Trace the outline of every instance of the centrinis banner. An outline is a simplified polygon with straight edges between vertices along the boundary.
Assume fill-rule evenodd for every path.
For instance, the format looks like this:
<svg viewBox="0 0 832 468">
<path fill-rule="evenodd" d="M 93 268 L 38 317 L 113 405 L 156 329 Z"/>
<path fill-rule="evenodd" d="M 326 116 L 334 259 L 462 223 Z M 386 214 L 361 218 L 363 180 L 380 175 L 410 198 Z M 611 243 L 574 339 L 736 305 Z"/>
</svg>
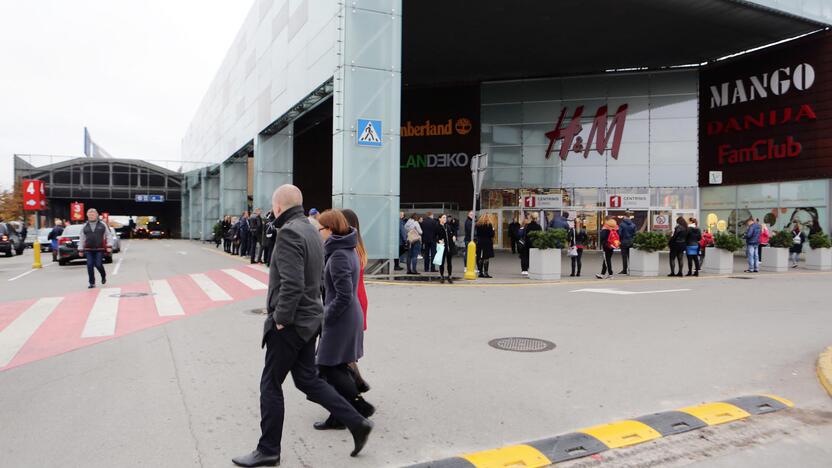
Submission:
<svg viewBox="0 0 832 468">
<path fill-rule="evenodd" d="M 739 184 L 832 177 L 832 95 L 832 35 L 825 33 L 804 38 L 705 67 L 700 71 L 699 128 L 699 186 L 710 186 L 709 174 L 713 171 L 722 172 L 722 184 Z"/>
</svg>

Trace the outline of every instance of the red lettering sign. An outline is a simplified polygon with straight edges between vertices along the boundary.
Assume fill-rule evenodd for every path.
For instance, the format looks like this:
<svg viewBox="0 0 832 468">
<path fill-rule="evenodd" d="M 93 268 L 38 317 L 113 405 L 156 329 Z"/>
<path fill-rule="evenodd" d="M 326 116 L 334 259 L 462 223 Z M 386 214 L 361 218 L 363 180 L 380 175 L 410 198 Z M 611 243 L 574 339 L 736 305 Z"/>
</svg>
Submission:
<svg viewBox="0 0 832 468">
<path fill-rule="evenodd" d="M 554 130 L 546 133 L 549 142 L 545 157 L 549 158 L 555 143 L 559 140 L 564 140 L 558 153 L 561 159 L 565 161 L 570 150 L 579 153 L 583 152 L 584 158 L 588 158 L 595 137 L 595 150 L 602 156 L 606 150 L 612 135 L 611 155 L 614 159 L 618 158 L 628 106 L 627 104 L 622 104 L 617 111 L 608 129 L 607 120 L 608 109 L 606 105 L 599 107 L 595 114 L 585 146 L 582 139 L 579 135 L 583 129 L 580 121 L 585 106 L 577 107 L 568 125 L 562 127 L 567 108 L 563 108 Z"/>
<path fill-rule="evenodd" d="M 608 207 L 611 208 L 620 208 L 622 205 L 622 198 L 623 197 L 614 195 L 609 197 L 609 202 Z"/>
<path fill-rule="evenodd" d="M 84 212 L 84 204 L 79 202 L 74 202 L 70 204 L 70 217 L 71 221 L 83 221 L 85 217 Z"/>
<path fill-rule="evenodd" d="M 45 193 L 44 184 L 41 180 L 27 179 L 23 179 L 22 183 L 24 210 L 33 211 L 44 209 L 46 204 L 45 199 Z"/>
</svg>

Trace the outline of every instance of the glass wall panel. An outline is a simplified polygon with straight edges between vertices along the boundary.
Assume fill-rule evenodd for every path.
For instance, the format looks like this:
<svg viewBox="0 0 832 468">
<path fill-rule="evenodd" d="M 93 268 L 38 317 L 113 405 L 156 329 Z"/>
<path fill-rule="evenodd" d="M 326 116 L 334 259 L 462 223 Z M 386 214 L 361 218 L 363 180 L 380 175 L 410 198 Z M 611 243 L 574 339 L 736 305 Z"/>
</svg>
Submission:
<svg viewBox="0 0 832 468">
<path fill-rule="evenodd" d="M 751 208 L 764 208 L 777 206 L 778 202 L 778 184 L 756 184 L 754 185 L 746 185 L 738 186 L 737 190 L 738 208 L 744 209 Z"/>
</svg>

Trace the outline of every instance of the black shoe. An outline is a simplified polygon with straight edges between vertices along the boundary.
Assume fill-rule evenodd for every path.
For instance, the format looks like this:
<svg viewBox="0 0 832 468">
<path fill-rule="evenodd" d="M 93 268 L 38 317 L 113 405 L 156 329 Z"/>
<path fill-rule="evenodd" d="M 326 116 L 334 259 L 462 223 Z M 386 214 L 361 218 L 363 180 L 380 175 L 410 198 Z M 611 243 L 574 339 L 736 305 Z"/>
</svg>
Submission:
<svg viewBox="0 0 832 468">
<path fill-rule="evenodd" d="M 445 279 L 444 277 L 440 277 L 440 283 L 443 284 L 445 283 Z"/>
<path fill-rule="evenodd" d="M 92 289 L 96 287 L 95 286 L 94 284 L 89 284 L 88 287 L 88 289 Z"/>
<path fill-rule="evenodd" d="M 689 271 L 685 276 L 693 276 L 692 272 Z"/>
<path fill-rule="evenodd" d="M 276 466 L 280 464 L 280 455 L 266 455 L 256 450 L 247 455 L 239 457 L 233 458 L 232 461 L 235 465 L 243 467 Z"/>
<path fill-rule="evenodd" d="M 629 273 L 626 271 L 620 271 L 619 274 L 622 275 L 626 275 Z"/>
<path fill-rule="evenodd" d="M 107 281 L 106 276 L 102 276 L 101 283 L 102 285 L 106 284 Z"/>
<path fill-rule="evenodd" d="M 678 272 L 680 273 L 676 274 L 677 277 L 683 277 L 683 276 L 682 272 Z"/>
<path fill-rule="evenodd" d="M 394 266 L 394 271 L 401 271 L 405 269 L 399 266 L 395 267 Z"/>
<path fill-rule="evenodd" d="M 321 422 L 315 422 L 313 425 L 314 429 L 319 430 L 343 430 L 347 427 L 341 423 L 334 418 L 330 415 L 325 421 Z"/>
<path fill-rule="evenodd" d="M 358 412 L 365 418 L 369 418 L 375 414 L 376 408 L 371 404 L 365 400 L 364 400 L 362 396 L 358 396 L 355 401 L 353 405 Z"/>
<path fill-rule="evenodd" d="M 451 277 L 449 275 L 448 280 L 447 278 L 449 284 L 453 284 L 453 281 Z"/>
<path fill-rule="evenodd" d="M 358 455 L 367 443 L 370 434 L 373 428 L 373 423 L 369 420 L 365 419 L 357 428 L 349 430 L 351 431 L 354 441 L 354 450 L 350 454 L 350 456 L 354 457 Z"/>
<path fill-rule="evenodd" d="M 693 275 L 693 276 L 698 277 L 699 275 L 699 271 L 696 271 Z"/>
<path fill-rule="evenodd" d="M 675 273 L 672 272 L 666 276 L 670 277 L 675 277 L 676 275 Z"/>
</svg>

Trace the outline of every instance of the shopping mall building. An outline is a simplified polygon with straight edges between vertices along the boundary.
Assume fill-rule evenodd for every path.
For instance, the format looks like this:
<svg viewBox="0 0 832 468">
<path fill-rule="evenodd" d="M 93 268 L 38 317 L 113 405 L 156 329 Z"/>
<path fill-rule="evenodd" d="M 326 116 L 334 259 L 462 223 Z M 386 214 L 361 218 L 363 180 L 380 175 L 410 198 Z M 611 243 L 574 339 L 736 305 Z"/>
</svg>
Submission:
<svg viewBox="0 0 832 468">
<path fill-rule="evenodd" d="M 829 199 L 832 176 L 832 36 L 826 29 L 832 22 L 832 2 L 821 0 L 588 0 L 543 1 L 256 0 L 183 139 L 183 160 L 203 162 L 185 175 L 182 220 L 184 237 L 208 238 L 217 219 L 256 206 L 268 211 L 272 190 L 282 183 L 294 183 L 304 191 L 306 208 L 352 207 L 359 215 L 371 258 L 388 259 L 397 255 L 399 211 L 465 213 L 472 205 L 471 157 L 485 152 L 489 159 L 479 206 L 495 220 L 501 245 L 507 245 L 507 224 L 522 211 L 539 210 L 547 218 L 562 210 L 584 218 L 594 239 L 603 216 L 632 212 L 642 229 L 665 230 L 677 215 L 698 216 L 715 228 L 734 230 L 752 215 L 778 228 L 795 218 L 808 226 L 829 230 Z"/>
</svg>

